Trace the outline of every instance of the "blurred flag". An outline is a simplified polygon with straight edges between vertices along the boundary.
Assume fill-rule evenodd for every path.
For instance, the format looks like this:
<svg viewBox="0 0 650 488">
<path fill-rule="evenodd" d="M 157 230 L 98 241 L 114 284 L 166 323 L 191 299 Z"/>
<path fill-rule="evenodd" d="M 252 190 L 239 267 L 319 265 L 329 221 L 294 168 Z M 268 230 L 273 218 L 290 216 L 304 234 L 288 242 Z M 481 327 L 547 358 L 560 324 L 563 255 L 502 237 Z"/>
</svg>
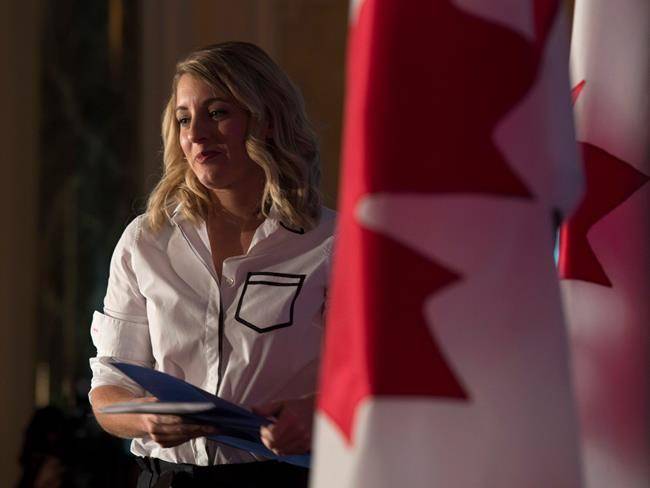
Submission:
<svg viewBox="0 0 650 488">
<path fill-rule="evenodd" d="M 586 196 L 562 231 L 559 266 L 572 340 L 576 389 L 581 422 L 586 486 L 590 488 L 647 488 L 650 484 L 650 270 L 650 77 L 650 2 L 646 0 L 576 0 L 571 54 L 577 133 L 585 164 Z"/>
<path fill-rule="evenodd" d="M 328 316 L 320 398 L 316 424 L 315 459 L 312 482 L 315 487 L 575 488 L 581 486 L 576 418 L 572 398 L 565 331 L 553 258 L 553 214 L 566 214 L 580 195 L 581 177 L 576 151 L 569 94 L 567 30 L 557 1 L 491 0 L 367 0 L 353 3 L 349 43 L 342 184 L 338 235 Z"/>
</svg>

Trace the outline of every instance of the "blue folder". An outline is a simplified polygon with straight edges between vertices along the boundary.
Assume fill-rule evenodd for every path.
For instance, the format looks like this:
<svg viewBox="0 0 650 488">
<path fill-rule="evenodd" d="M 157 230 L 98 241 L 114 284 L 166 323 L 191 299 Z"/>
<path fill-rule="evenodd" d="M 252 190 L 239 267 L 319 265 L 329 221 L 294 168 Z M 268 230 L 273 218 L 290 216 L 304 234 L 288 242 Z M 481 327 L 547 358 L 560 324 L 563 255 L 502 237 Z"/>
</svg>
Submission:
<svg viewBox="0 0 650 488">
<path fill-rule="evenodd" d="M 159 371 L 135 365 L 112 361 L 111 365 L 130 378 L 155 397 L 161 402 L 208 402 L 214 404 L 214 409 L 199 413 L 183 414 L 186 418 L 199 422 L 214 425 L 219 428 L 221 434 L 209 436 L 208 438 L 225 445 L 245 450 L 254 454 L 268 458 L 308 468 L 310 464 L 310 455 L 277 456 L 262 443 L 259 433 L 260 427 L 272 423 L 270 419 L 253 413 L 233 403 L 227 401 L 182 380 Z"/>
</svg>

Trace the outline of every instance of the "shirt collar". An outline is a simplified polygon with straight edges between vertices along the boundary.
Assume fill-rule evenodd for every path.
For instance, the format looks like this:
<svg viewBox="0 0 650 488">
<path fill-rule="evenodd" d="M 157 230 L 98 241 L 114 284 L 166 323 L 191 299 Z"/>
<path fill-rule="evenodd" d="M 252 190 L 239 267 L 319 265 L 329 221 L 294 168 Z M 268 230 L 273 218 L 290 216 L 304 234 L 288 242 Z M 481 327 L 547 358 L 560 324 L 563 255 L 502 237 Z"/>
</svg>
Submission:
<svg viewBox="0 0 650 488">
<path fill-rule="evenodd" d="M 286 231 L 298 234 L 304 234 L 303 228 L 295 229 L 286 225 L 280 219 L 280 214 L 274 206 L 272 206 L 267 217 L 256 230 L 250 245 L 249 251 L 258 243 L 268 238 L 281 228 Z M 185 218 L 182 213 L 182 203 L 179 203 L 171 213 L 170 220 L 172 224 L 179 225 Z M 206 247 L 210 247 L 208 238 L 206 224 L 202 221 L 196 225 L 198 234 Z"/>
<path fill-rule="evenodd" d="M 171 214 L 169 218 L 170 220 L 173 224 L 178 224 L 182 219 L 183 221 L 183 216 L 181 212 L 182 207 L 182 203 L 179 203 L 174 209 Z"/>
<path fill-rule="evenodd" d="M 269 212 L 268 216 L 256 230 L 250 245 L 249 250 L 253 248 L 257 243 L 266 239 L 278 230 L 280 223 L 279 219 L 279 215 L 275 208 L 276 207 L 272 207 Z"/>
</svg>

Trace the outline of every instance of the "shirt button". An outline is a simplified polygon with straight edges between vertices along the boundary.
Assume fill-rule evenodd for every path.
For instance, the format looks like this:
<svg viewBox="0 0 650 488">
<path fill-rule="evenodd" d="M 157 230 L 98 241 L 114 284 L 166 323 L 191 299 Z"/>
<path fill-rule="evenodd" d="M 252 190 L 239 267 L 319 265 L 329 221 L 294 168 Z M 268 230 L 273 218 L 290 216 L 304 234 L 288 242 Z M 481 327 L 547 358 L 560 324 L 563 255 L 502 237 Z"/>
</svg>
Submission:
<svg viewBox="0 0 650 488">
<path fill-rule="evenodd" d="M 232 278 L 228 277 L 224 277 L 224 282 L 225 280 L 226 285 L 231 286 L 234 284 L 234 280 Z"/>
</svg>

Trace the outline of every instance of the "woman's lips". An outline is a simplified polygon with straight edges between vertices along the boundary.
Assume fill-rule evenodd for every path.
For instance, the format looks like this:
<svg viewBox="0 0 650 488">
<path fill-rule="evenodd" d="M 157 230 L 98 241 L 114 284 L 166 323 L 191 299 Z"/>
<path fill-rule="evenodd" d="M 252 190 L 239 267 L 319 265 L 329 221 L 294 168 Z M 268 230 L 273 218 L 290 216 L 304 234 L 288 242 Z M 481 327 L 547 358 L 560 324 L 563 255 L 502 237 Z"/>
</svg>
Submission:
<svg viewBox="0 0 650 488">
<path fill-rule="evenodd" d="M 195 160 L 198 163 L 204 163 L 208 161 L 221 154 L 219 151 L 203 151 L 200 153 L 196 155 Z"/>
</svg>

